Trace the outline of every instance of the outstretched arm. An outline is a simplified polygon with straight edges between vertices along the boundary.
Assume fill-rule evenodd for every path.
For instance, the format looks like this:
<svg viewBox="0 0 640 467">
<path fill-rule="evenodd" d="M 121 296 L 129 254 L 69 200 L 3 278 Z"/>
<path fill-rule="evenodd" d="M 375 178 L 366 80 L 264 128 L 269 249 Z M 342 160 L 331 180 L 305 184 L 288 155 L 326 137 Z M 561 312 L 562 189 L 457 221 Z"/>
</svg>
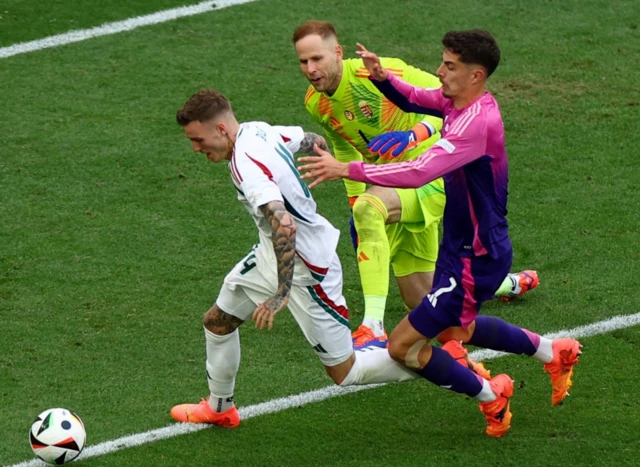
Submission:
<svg viewBox="0 0 640 467">
<path fill-rule="evenodd" d="M 257 307 L 252 317 L 256 322 L 256 327 L 262 329 L 268 324 L 268 329 L 272 329 L 275 314 L 281 310 L 288 304 L 293 278 L 295 254 L 296 226 L 294 219 L 287 211 L 282 201 L 272 201 L 259 207 L 272 228 L 272 241 L 277 263 L 278 287 L 275 294 Z"/>
<path fill-rule="evenodd" d="M 309 186 L 312 188 L 325 181 L 346 178 L 381 186 L 404 188 L 416 188 L 426 184 L 481 157 L 486 154 L 486 120 L 468 111 L 469 115 L 464 127 L 458 131 L 453 131 L 444 138 L 439 140 L 427 151 L 414 160 L 398 163 L 366 166 L 361 162 L 341 163 L 333 158 L 327 151 L 316 150 L 321 153 L 320 157 L 299 158 L 299 161 L 308 163 L 300 167 L 301 171 L 305 172 L 302 178 L 314 180 Z"/>
<path fill-rule="evenodd" d="M 373 52 L 367 50 L 363 45 L 358 43 L 356 52 L 362 59 L 370 74 L 370 78 L 373 83 L 385 96 L 388 99 L 405 112 L 429 115 L 441 118 L 445 100 L 442 95 L 442 91 L 438 88 L 426 88 L 413 85 L 387 72 L 381 65 L 379 57 Z"/>
</svg>

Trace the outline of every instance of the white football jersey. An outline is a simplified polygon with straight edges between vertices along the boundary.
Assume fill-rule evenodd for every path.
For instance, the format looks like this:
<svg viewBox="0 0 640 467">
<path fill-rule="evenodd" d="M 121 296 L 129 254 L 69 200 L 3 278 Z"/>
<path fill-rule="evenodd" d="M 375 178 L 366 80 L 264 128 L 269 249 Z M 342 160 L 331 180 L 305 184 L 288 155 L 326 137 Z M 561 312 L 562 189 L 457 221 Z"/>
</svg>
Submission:
<svg viewBox="0 0 640 467">
<path fill-rule="evenodd" d="M 294 268 L 294 282 L 300 284 L 316 283 L 324 278 L 335 255 L 340 233 L 330 222 L 316 212 L 316 204 L 306 184 L 301 178 L 293 156 L 299 149 L 304 133 L 301 127 L 272 126 L 264 122 L 248 122 L 240 125 L 232 157 L 229 166 L 232 179 L 238 193 L 238 197 L 252 217 L 259 231 L 260 244 L 256 251 L 259 260 L 257 264 L 275 275 L 277 265 L 272 243 L 272 231 L 271 226 L 259 208 L 272 201 L 281 201 L 296 223 L 296 250 L 297 256 Z"/>
</svg>

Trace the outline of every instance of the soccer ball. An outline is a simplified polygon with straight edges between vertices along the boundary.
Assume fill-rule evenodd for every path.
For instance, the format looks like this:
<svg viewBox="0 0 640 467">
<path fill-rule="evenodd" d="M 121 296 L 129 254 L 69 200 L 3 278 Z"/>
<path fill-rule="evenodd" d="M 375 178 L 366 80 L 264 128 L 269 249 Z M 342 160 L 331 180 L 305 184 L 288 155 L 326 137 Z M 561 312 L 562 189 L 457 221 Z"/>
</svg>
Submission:
<svg viewBox="0 0 640 467">
<path fill-rule="evenodd" d="M 69 410 L 61 408 L 55 408 L 46 410 L 40 414 L 32 424 L 30 432 L 30 441 L 33 451 L 37 457 L 48 463 L 58 465 L 64 464 L 73 460 L 80 454 L 85 444 L 86 434 L 83 422 L 76 414 Z"/>
</svg>

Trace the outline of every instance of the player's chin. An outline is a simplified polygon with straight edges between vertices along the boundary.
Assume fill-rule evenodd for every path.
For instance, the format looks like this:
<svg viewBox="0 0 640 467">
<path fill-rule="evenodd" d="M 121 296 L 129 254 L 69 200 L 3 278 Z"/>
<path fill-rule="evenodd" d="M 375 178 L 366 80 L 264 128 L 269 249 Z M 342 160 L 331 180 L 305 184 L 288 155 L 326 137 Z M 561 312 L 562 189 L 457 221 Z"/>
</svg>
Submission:
<svg viewBox="0 0 640 467">
<path fill-rule="evenodd" d="M 326 86 L 324 84 L 324 79 L 321 79 L 317 80 L 309 80 L 311 85 L 312 85 L 317 92 L 323 92 L 326 90 Z"/>
<path fill-rule="evenodd" d="M 212 163 L 216 163 L 221 162 L 224 158 L 224 156 L 222 155 L 211 153 L 212 154 L 208 154 L 207 157 Z"/>
</svg>

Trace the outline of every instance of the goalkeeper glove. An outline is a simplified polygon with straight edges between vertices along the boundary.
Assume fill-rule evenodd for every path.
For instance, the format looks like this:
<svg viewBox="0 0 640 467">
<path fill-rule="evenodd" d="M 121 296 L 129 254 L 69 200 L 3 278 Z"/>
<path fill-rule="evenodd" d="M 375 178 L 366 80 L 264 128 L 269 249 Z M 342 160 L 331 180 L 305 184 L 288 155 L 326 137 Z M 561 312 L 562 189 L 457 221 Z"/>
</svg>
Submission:
<svg viewBox="0 0 640 467">
<path fill-rule="evenodd" d="M 373 138 L 366 148 L 373 154 L 377 154 L 384 159 L 388 159 L 399 156 L 406 150 L 412 149 L 422 142 L 430 137 L 435 133 L 435 129 L 425 122 L 419 122 L 412 130 L 405 132 L 396 131 L 382 134 Z"/>
</svg>

